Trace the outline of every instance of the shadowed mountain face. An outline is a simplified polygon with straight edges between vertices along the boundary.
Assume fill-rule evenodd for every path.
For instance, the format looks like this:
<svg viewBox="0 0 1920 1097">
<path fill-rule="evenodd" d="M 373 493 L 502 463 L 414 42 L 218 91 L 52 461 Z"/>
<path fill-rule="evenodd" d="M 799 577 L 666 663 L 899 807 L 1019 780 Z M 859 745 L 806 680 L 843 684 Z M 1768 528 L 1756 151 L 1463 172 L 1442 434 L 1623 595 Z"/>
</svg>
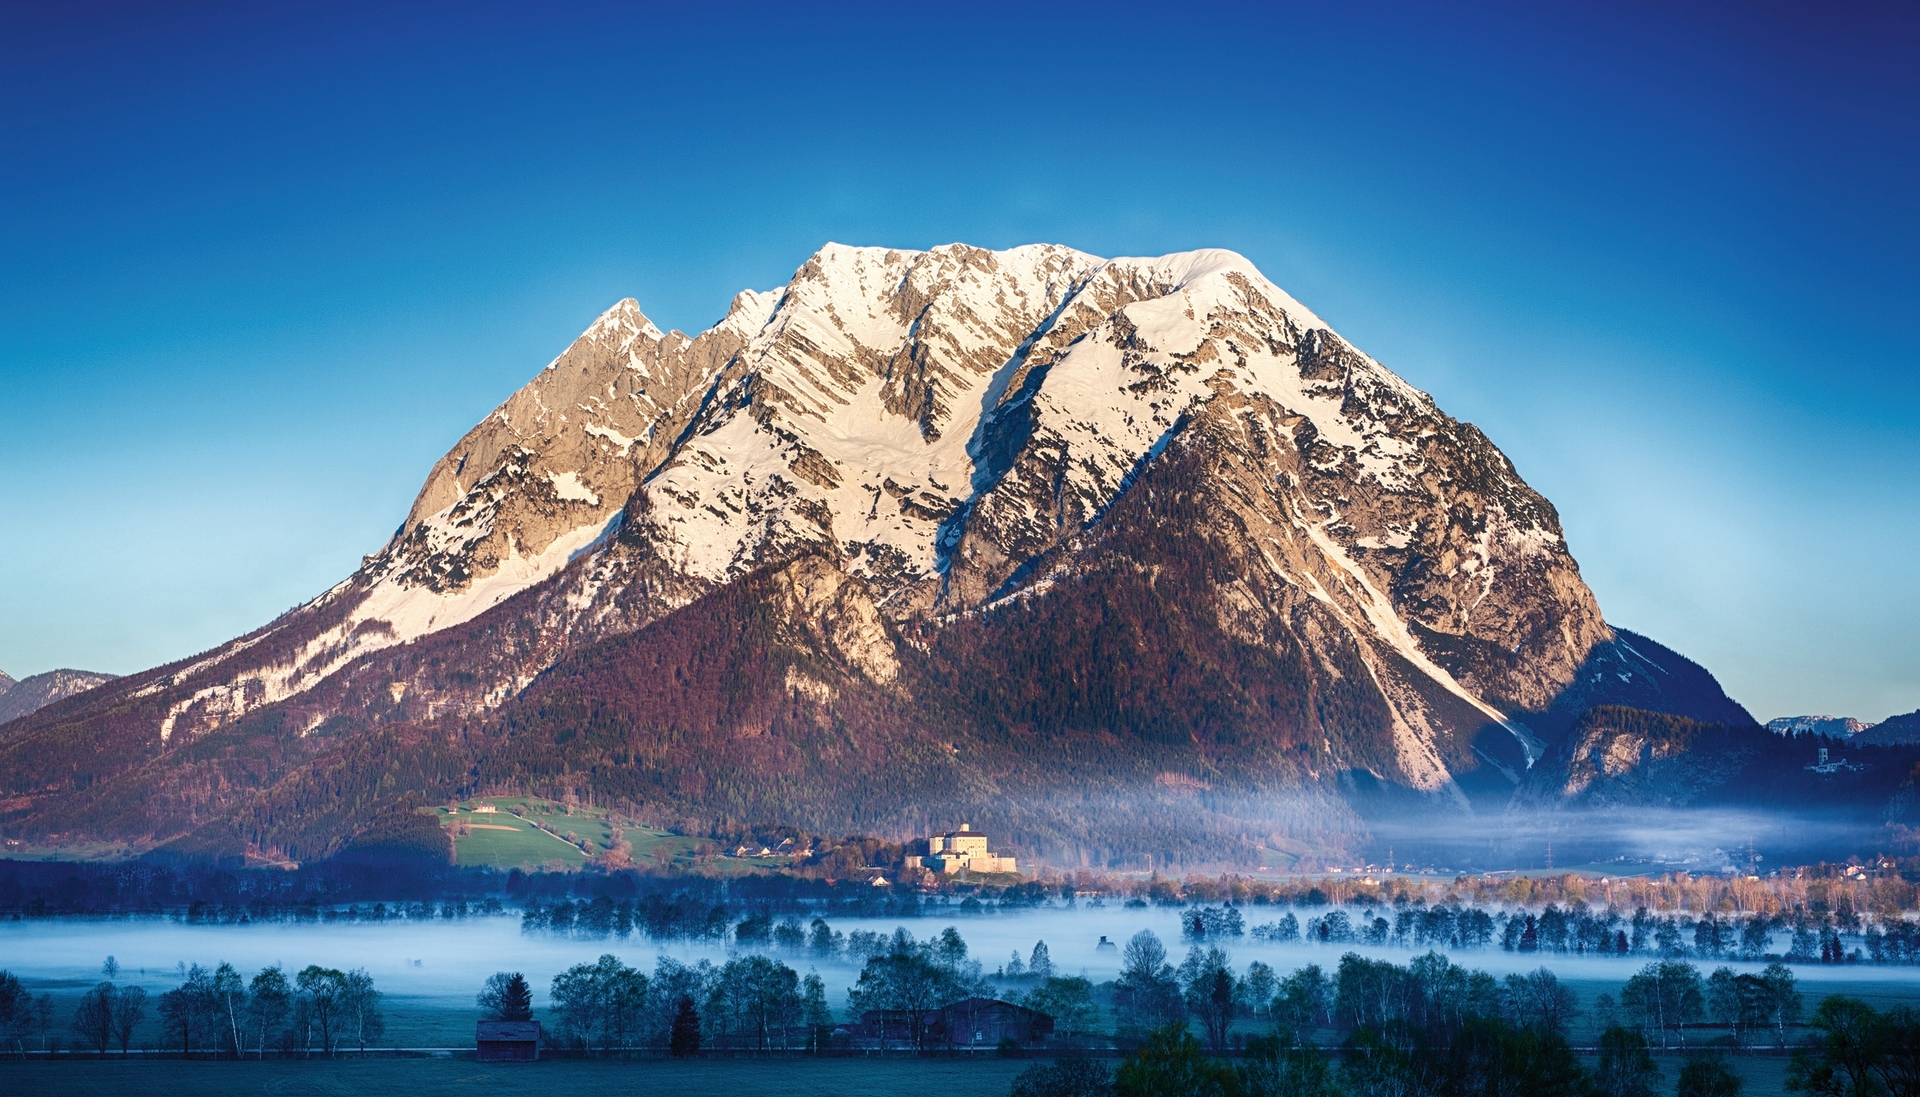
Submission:
<svg viewBox="0 0 1920 1097">
<path fill-rule="evenodd" d="M 1834 849 L 1890 849 L 1911 840 L 1916 776 L 1920 776 L 1920 746 L 1870 746 L 1859 739 L 1802 732 L 1779 734 L 1748 721 L 1712 722 L 1615 705 L 1588 708 L 1531 772 L 1508 811 L 1509 845 L 1556 834 L 1563 865 L 1625 852 L 1706 855 L 1707 869 L 1742 863 L 1751 843 L 1790 863 L 1830 856 Z"/>
<path fill-rule="evenodd" d="M 1920 711 L 1893 716 L 1859 734 L 1857 742 L 1882 745 L 1903 744 L 1920 744 Z"/>
<path fill-rule="evenodd" d="M 1251 861 L 1265 849 L 1352 849 L 1379 810 L 1497 818 L 1534 763 L 1594 704 L 1619 704 L 1751 724 L 1704 670 L 1644 638 L 1608 627 L 1566 547 L 1556 514 L 1486 438 L 1359 351 L 1232 252 L 1107 261 L 1055 246 L 915 252 L 827 246 L 774 293 L 741 293 L 719 325 L 695 337 L 658 331 L 630 300 L 621 302 L 437 462 L 404 525 L 360 570 L 308 605 L 211 653 L 129 678 L 23 722 L 0 748 L 0 827 L 42 838 L 108 837 L 225 854 L 324 857 L 403 795 L 573 791 L 694 829 L 732 820 L 902 834 L 964 815 L 1065 863 Z"/>
</svg>

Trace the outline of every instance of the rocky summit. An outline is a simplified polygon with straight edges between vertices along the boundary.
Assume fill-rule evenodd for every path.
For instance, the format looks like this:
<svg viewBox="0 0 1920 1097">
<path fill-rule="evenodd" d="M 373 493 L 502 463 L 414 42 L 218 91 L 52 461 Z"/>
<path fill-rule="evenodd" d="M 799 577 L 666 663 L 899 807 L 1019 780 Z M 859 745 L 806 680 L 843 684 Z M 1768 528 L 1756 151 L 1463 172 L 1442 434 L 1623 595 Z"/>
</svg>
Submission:
<svg viewBox="0 0 1920 1097">
<path fill-rule="evenodd" d="M 761 823 L 888 834 L 967 817 L 1056 864 L 1240 862 L 1364 843 L 1375 819 L 1408 812 L 1498 820 L 1585 711 L 1609 703 L 1745 727 L 1754 722 L 1703 670 L 1647 639 L 1609 627 L 1569 551 L 1555 510 L 1479 430 L 1450 416 L 1230 251 L 1105 260 L 1060 246 L 912 251 L 827 245 L 775 291 L 739 293 L 720 322 L 696 336 L 660 331 L 631 299 L 617 303 L 434 464 L 404 524 L 351 577 L 263 628 L 196 657 L 112 682 L 0 729 L 0 825 L 11 835 L 272 859 L 329 856 L 380 810 L 404 802 L 507 791 L 589 797 L 685 829 Z"/>
</svg>

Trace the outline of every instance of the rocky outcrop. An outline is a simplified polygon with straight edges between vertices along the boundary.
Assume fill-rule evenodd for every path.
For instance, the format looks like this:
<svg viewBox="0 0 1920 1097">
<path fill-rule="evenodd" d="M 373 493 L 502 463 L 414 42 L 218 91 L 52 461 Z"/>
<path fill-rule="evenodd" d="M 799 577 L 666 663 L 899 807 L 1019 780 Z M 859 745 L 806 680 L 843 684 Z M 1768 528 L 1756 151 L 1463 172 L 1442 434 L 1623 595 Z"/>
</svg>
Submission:
<svg viewBox="0 0 1920 1097">
<path fill-rule="evenodd" d="M 1528 790 L 1535 801 L 1575 810 L 1634 810 L 1688 806 L 1709 797 L 1739 775 L 1760 748 L 1752 725 L 1730 727 L 1619 706 L 1590 709 L 1546 760 L 1531 773 Z"/>
</svg>

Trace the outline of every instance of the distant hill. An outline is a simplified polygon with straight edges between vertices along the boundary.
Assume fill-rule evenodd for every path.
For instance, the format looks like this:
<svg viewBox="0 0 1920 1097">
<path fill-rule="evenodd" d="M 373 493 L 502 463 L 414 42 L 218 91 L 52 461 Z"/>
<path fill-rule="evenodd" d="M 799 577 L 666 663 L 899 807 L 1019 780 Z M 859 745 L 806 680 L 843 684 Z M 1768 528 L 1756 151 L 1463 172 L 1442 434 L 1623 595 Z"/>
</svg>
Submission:
<svg viewBox="0 0 1920 1097">
<path fill-rule="evenodd" d="M 1754 835 L 1774 855 L 1814 860 L 1837 848 L 1869 848 L 1886 841 L 1885 824 L 1909 821 L 1920 746 L 1868 744 L 1863 736 L 1845 740 L 1809 732 L 1778 734 L 1756 725 L 1713 723 L 1619 706 L 1600 706 L 1589 710 L 1534 769 L 1507 817 L 1542 834 L 1550 820 L 1558 827 L 1563 854 L 1610 855 L 1625 843 L 1701 852 L 1718 846 L 1733 862 Z M 1831 769 L 1818 771 L 1823 748 Z"/>
<path fill-rule="evenodd" d="M 16 681 L 0 671 L 0 725 L 27 715 L 47 706 L 115 679 L 115 675 L 69 669 L 57 669 Z M 4 738 L 7 732 L 0 730 L 0 738 Z"/>
<path fill-rule="evenodd" d="M 1894 716 L 1868 729 L 1857 738 L 1860 742 L 1884 745 L 1920 743 L 1920 710 L 1910 713 Z"/>
</svg>

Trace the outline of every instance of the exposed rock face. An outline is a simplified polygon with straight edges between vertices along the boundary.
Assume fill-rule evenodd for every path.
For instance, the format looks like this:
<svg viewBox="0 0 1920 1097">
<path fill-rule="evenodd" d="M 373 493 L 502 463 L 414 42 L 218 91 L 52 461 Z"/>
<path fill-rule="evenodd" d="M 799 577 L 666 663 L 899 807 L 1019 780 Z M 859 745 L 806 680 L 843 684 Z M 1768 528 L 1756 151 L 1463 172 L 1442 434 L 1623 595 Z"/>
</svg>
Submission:
<svg viewBox="0 0 1920 1097">
<path fill-rule="evenodd" d="M 947 638 L 1072 590 L 1086 614 L 1154 600 L 1156 583 L 1181 584 L 1158 635 L 1133 635 L 1131 663 L 1191 632 L 1210 660 L 1187 710 L 1226 713 L 1182 730 L 1146 788 L 1325 792 L 1362 778 L 1455 806 L 1500 802 L 1580 708 L 1620 697 L 1683 711 L 1733 704 L 1717 691 L 1665 684 L 1673 669 L 1608 627 L 1566 547 L 1555 511 L 1476 428 L 1452 419 L 1229 251 L 1107 261 L 1054 245 L 993 252 L 957 245 L 921 252 L 828 245 L 773 294 L 741 293 L 722 323 L 696 337 L 660 332 L 624 300 L 437 462 L 402 528 L 360 571 L 309 605 L 204 657 L 130 678 L 95 710 L 59 724 L 61 742 L 95 741 L 84 776 L 49 792 L 46 763 L 24 739 L 0 759 L 14 827 L 69 832 L 118 789 L 193 788 L 111 825 L 162 839 L 283 796 L 379 730 L 441 744 L 417 785 L 453 785 L 538 719 L 491 716 L 569 654 L 720 604 L 706 597 L 754 577 L 752 621 L 776 621 L 761 642 L 793 654 L 776 683 L 800 724 L 881 718 L 961 772 L 942 787 L 1043 798 L 1061 793 L 991 744 L 1005 727 L 1126 742 L 1132 702 L 1100 701 L 1040 719 L 1028 703 L 962 697 L 939 661 L 977 657 Z M 736 818 L 806 798 L 763 790 L 717 803 L 693 780 L 633 784 L 635 801 Z M 645 754 L 646 712 L 623 713 L 631 742 L 544 778 L 496 770 L 498 782 L 591 782 Z M 973 754 L 914 723 L 936 693 L 980 739 Z M 998 678 L 1031 677 L 1057 646 L 1002 636 Z M 897 772 L 898 811 L 826 816 L 905 820 L 923 771 Z M 1132 624 L 1108 615 L 1059 642 L 1105 643 Z M 725 718 L 767 728 L 771 710 L 748 706 Z M 1280 675 L 1286 686 L 1244 692 L 1243 674 Z M 647 648 L 662 668 L 682 649 Z"/>
<path fill-rule="evenodd" d="M 37 711 L 42 708 L 115 679 L 115 675 L 69 669 L 57 669 L 17 681 L 0 671 L 0 725 Z M 4 738 L 7 732 L 0 730 L 0 738 Z"/>
<path fill-rule="evenodd" d="M 697 338 L 659 332 L 630 298 L 613 306 L 533 380 L 470 432 L 434 467 L 395 540 L 366 568 L 369 575 L 404 590 L 424 588 L 445 596 L 461 596 L 520 560 L 539 561 L 558 542 L 572 543 L 601 530 L 670 451 L 718 375 L 748 337 L 765 323 L 774 303 L 770 295 L 739 294 L 725 320 Z"/>
<path fill-rule="evenodd" d="M 1759 748 L 1749 725 L 1738 730 L 1682 719 L 1663 718 L 1634 708 L 1592 709 L 1542 765 L 1533 772 L 1529 790 L 1540 800 L 1573 809 L 1610 809 L 1634 811 L 1652 807 L 1684 807 L 1711 795 L 1737 776 Z M 1710 739 L 1717 749 L 1701 750 L 1702 739 Z"/>
</svg>

